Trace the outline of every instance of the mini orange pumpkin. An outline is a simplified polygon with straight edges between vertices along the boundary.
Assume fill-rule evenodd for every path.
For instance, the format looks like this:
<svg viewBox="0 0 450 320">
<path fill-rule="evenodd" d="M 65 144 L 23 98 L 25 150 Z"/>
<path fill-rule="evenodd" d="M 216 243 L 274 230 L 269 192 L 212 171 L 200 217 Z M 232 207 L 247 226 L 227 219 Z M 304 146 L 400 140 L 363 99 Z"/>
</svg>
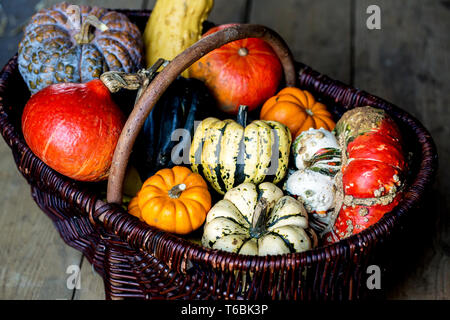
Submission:
<svg viewBox="0 0 450 320">
<path fill-rule="evenodd" d="M 131 199 L 128 205 L 128 212 L 132 215 L 142 220 L 141 213 L 138 204 L 138 193 L 136 196 Z"/>
<path fill-rule="evenodd" d="M 150 225 L 165 231 L 180 234 L 187 234 L 197 229 L 204 223 L 207 213 L 211 207 L 211 197 L 206 183 L 202 177 L 198 174 L 185 167 L 180 166 L 176 166 L 171 169 L 166 168 L 158 171 L 157 173 L 146 180 L 138 194 L 130 203 L 128 208 L 130 213 Z M 136 207 L 136 197 L 138 207 Z"/>
<path fill-rule="evenodd" d="M 301 132 L 312 128 L 319 129 L 321 127 L 329 131 L 333 130 L 335 126 L 332 116 L 325 105 L 316 101 L 310 92 L 293 87 L 286 87 L 277 94 L 266 101 L 262 107 L 260 117 L 263 120 L 272 120 L 280 122 L 287 126 L 291 133 L 293 138 L 297 137 Z"/>
</svg>

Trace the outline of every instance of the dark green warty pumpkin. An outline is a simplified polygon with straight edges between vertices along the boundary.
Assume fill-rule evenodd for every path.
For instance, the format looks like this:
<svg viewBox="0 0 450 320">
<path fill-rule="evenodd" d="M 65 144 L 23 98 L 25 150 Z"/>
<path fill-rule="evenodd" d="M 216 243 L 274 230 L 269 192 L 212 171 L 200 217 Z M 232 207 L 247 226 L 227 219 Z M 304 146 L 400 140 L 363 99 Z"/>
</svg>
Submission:
<svg viewBox="0 0 450 320">
<path fill-rule="evenodd" d="M 143 47 L 142 36 L 138 28 L 123 14 L 102 8 L 82 5 L 77 6 L 64 3 L 60 3 L 48 9 L 44 9 L 32 16 L 24 31 L 24 35 L 19 45 L 18 56 L 19 70 L 32 94 L 53 83 L 68 82 L 87 82 L 100 76 L 103 72 L 112 71 L 134 72 L 141 68 L 143 57 Z"/>
</svg>

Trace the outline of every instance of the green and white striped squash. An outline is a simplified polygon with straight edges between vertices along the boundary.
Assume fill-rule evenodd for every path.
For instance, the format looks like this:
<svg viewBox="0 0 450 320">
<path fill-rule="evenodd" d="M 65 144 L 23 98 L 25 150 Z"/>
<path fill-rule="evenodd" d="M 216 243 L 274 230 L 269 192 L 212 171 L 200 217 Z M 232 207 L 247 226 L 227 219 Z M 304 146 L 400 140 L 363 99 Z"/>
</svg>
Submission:
<svg viewBox="0 0 450 320">
<path fill-rule="evenodd" d="M 190 149 L 190 163 L 193 171 L 202 174 L 205 178 L 218 193 L 222 194 L 244 182 L 249 182 L 258 184 L 264 181 L 277 183 L 283 179 L 287 171 L 292 138 L 288 128 L 280 122 L 256 120 L 247 125 L 247 106 L 241 106 L 236 121 L 230 119 L 222 120 L 212 117 L 203 120 L 196 129 Z"/>
<path fill-rule="evenodd" d="M 206 219 L 202 241 L 202 246 L 235 253 L 249 255 L 273 255 L 306 251 L 317 245 L 317 237 L 313 230 L 309 228 L 307 213 L 301 202 L 289 196 L 283 196 L 282 190 L 270 182 L 265 182 L 258 185 L 251 183 L 244 183 L 230 190 L 225 194 L 224 199 L 217 202 L 209 212 Z"/>
</svg>

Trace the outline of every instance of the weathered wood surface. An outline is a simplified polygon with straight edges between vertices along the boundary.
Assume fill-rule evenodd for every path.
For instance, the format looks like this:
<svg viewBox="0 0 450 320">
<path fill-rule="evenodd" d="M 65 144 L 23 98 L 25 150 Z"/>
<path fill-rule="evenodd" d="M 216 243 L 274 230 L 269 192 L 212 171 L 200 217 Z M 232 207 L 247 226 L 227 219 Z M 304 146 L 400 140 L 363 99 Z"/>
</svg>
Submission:
<svg viewBox="0 0 450 320">
<path fill-rule="evenodd" d="M 73 291 L 66 287 L 67 267 L 71 265 L 79 266 L 82 258 L 80 253 L 63 242 L 50 220 L 39 210 L 31 198 L 29 186 L 17 170 L 9 149 L 2 139 L 0 146 L 0 183 L 2 191 L 0 195 L 0 223 L 1 227 L 0 240 L 2 248 L 0 252 L 0 299 L 72 299 Z"/>
<path fill-rule="evenodd" d="M 354 85 L 391 102 L 411 113 L 423 123 L 431 133 L 437 145 L 440 165 L 432 196 L 423 214 L 421 225 L 416 227 L 417 231 L 405 244 L 405 250 L 399 252 L 398 260 L 404 269 L 398 272 L 398 277 L 388 292 L 388 297 L 404 299 L 450 299 L 450 223 L 449 219 L 450 189 L 450 173 L 446 167 L 450 162 L 450 98 L 449 94 L 450 82 L 450 43 L 448 34 L 450 30 L 450 2 L 429 0 L 413 1 L 366 0 L 356 1 L 354 41 Z M 371 4 L 378 4 L 381 9 L 381 30 L 368 30 L 365 26 L 366 8 Z"/>
<path fill-rule="evenodd" d="M 209 19 L 217 23 L 246 22 L 265 24 L 280 33 L 290 45 L 296 59 L 327 75 L 382 97 L 405 109 L 422 121 L 431 132 L 438 146 L 441 166 L 430 204 L 424 214 L 423 228 L 413 242 L 414 249 L 405 250 L 401 257 L 405 262 L 404 272 L 387 288 L 387 299 L 450 299 L 450 232 L 448 215 L 450 200 L 450 175 L 444 168 L 450 160 L 449 126 L 450 116 L 448 88 L 450 83 L 449 69 L 450 45 L 447 34 L 450 30 L 450 2 L 427 0 L 392 1 L 384 0 L 343 0 L 339 1 L 327 0 L 217 0 Z M 37 207 L 29 195 L 29 187 L 16 169 L 11 154 L 2 139 L 0 145 L 0 187 L 3 191 L 0 195 L 0 245 L 0 299 L 104 299 L 103 281 L 81 254 L 64 243 L 50 221 Z M 20 36 L 20 28 L 35 10 L 59 2 L 55 0 L 17 0 L 1 2 L 0 15 L 1 66 L 15 53 Z M 94 4 L 112 8 L 152 8 L 156 0 L 71 0 L 72 3 Z M 374 4 L 381 8 L 381 30 L 368 30 L 366 26 L 367 7 Z M 80 290 L 69 289 L 67 268 L 73 265 L 81 267 Z"/>
<path fill-rule="evenodd" d="M 334 1 L 326 0 L 286 0 L 282 1 L 264 0 L 252 1 L 250 13 L 250 22 L 269 26 L 281 35 L 289 45 L 296 59 L 333 78 L 349 84 L 350 80 L 350 53 L 351 45 L 350 22 L 351 0 Z"/>
</svg>

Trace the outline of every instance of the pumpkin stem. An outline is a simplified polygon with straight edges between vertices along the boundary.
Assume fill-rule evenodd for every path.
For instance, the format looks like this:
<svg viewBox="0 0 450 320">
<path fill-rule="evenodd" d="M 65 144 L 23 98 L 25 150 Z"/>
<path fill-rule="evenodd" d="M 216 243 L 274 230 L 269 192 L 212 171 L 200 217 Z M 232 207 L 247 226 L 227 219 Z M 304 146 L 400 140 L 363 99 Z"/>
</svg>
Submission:
<svg viewBox="0 0 450 320">
<path fill-rule="evenodd" d="M 237 116 L 237 123 L 241 125 L 241 126 L 245 128 L 247 125 L 247 120 L 248 106 L 244 105 L 240 105 L 239 108 Z"/>
<path fill-rule="evenodd" d="M 100 79 L 103 83 L 109 90 L 112 93 L 118 92 L 122 88 L 130 90 L 136 90 L 140 88 L 142 84 L 143 80 L 139 74 L 131 74 L 124 72 L 113 71 L 109 71 L 103 73 L 100 77 Z"/>
<path fill-rule="evenodd" d="M 91 26 L 95 27 L 103 32 L 109 29 L 107 25 L 100 21 L 97 17 L 93 15 L 88 15 L 85 19 L 81 26 L 80 32 L 74 36 L 75 39 L 78 44 L 87 44 L 91 42 L 94 37 L 94 35 L 93 34 L 89 32 Z"/>
<path fill-rule="evenodd" d="M 139 88 L 135 102 L 137 103 L 142 94 L 147 88 L 156 75 L 158 70 L 162 67 L 166 67 L 169 63 L 169 61 L 161 58 L 159 58 L 154 64 L 147 69 L 143 69 L 137 72 L 140 73 L 144 80 L 140 88 Z"/>
<path fill-rule="evenodd" d="M 173 199 L 178 199 L 183 191 L 186 190 L 186 186 L 183 182 L 182 184 L 175 185 L 175 186 L 171 188 L 168 192 L 169 197 Z"/>
<path fill-rule="evenodd" d="M 159 67 L 163 66 L 168 63 L 165 59 L 160 59 L 148 69 L 142 69 L 135 73 L 130 73 L 115 71 L 108 71 L 103 73 L 100 77 L 100 79 L 103 83 L 109 90 L 112 93 L 118 92 L 120 89 L 135 90 L 139 89 L 138 96 L 139 99 L 140 94 L 148 85 L 154 77 Z"/>
<path fill-rule="evenodd" d="M 252 220 L 252 225 L 250 229 L 250 236 L 254 238 L 258 238 L 260 237 L 264 234 L 265 230 L 265 221 L 269 203 L 266 199 L 262 197 L 258 201 L 256 205 Z"/>
<path fill-rule="evenodd" d="M 243 56 L 241 57 L 247 56 L 249 52 L 247 48 L 243 47 L 239 48 L 238 52 L 239 56 Z"/>
</svg>

